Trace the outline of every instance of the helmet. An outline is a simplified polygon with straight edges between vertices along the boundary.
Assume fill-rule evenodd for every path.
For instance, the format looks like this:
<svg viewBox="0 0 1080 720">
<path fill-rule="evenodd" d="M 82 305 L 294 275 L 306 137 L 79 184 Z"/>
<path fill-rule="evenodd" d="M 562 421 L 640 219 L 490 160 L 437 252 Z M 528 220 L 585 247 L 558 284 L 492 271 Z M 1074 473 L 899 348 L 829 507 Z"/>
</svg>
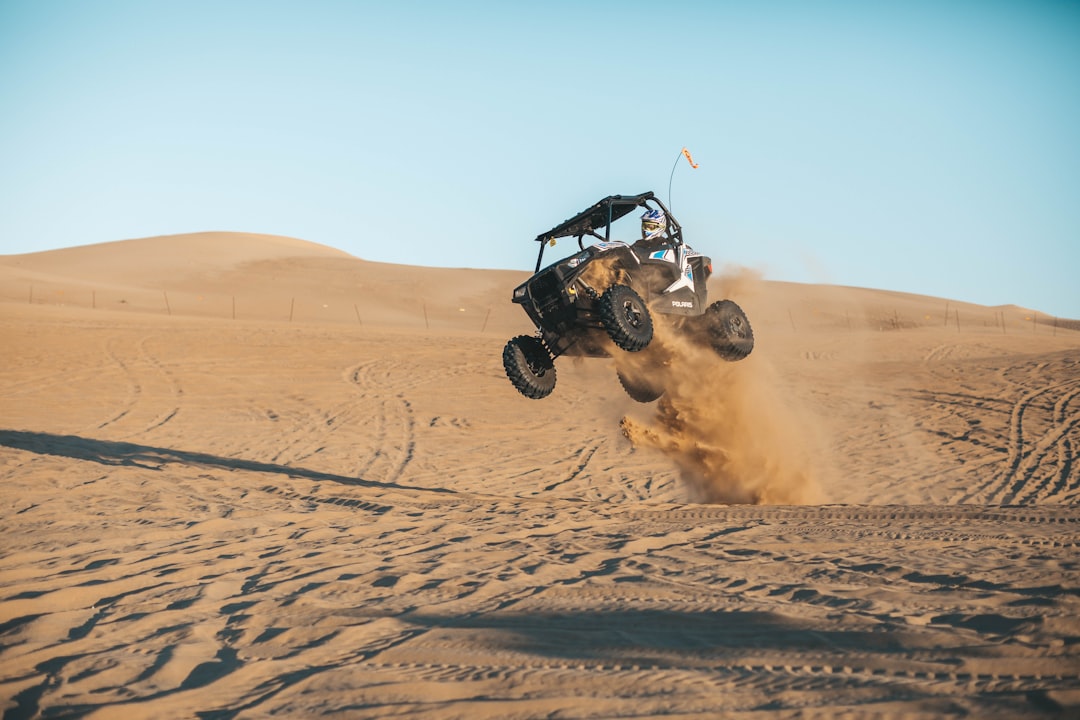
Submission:
<svg viewBox="0 0 1080 720">
<path fill-rule="evenodd" d="M 667 224 L 666 217 L 663 211 L 655 209 L 647 209 L 641 217 L 642 238 L 646 240 L 655 240 L 660 238 L 666 232 Z"/>
</svg>

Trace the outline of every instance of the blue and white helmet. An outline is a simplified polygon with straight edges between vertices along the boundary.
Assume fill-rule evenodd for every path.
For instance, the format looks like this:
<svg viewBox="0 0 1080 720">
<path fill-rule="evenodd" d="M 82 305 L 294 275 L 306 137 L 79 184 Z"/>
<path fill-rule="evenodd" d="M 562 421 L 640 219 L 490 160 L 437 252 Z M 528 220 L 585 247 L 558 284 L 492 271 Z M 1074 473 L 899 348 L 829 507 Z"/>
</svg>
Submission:
<svg viewBox="0 0 1080 720">
<path fill-rule="evenodd" d="M 647 209 L 641 217 L 642 239 L 647 240 L 656 240 L 663 236 L 666 231 L 667 224 L 665 215 L 663 211 L 656 209 Z"/>
</svg>

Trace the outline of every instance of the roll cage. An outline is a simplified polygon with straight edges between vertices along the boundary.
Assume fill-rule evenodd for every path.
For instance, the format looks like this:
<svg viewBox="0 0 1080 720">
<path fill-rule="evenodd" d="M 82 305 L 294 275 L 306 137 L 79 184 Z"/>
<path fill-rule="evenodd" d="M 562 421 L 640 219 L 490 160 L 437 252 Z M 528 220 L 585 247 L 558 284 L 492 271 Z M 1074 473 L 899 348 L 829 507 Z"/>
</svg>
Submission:
<svg viewBox="0 0 1080 720">
<path fill-rule="evenodd" d="M 557 238 L 568 237 L 576 237 L 580 249 L 584 250 L 584 236 L 588 235 L 600 241 L 610 241 L 611 224 L 638 208 L 662 210 L 667 218 L 667 235 L 670 241 L 678 245 L 683 244 L 681 227 L 660 200 L 651 191 L 636 195 L 613 195 L 604 198 L 588 208 L 535 238 L 540 244 L 535 272 L 540 272 L 545 248 Z"/>
</svg>

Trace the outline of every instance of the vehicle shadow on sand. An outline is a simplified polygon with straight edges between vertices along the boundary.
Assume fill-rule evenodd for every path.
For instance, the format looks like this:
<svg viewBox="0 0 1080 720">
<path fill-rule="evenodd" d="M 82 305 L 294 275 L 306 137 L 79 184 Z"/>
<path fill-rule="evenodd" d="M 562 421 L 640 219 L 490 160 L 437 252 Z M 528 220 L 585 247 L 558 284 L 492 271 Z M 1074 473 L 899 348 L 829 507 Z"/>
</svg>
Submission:
<svg viewBox="0 0 1080 720">
<path fill-rule="evenodd" d="M 326 481 L 361 487 L 384 488 L 453 494 L 447 489 L 404 485 L 392 482 L 381 482 L 292 466 L 140 444 L 38 432 L 7 430 L 0 430 L 0 446 L 34 453 L 86 461 L 112 466 L 138 467 L 153 470 L 160 470 L 166 465 L 173 464 L 273 474 L 318 481 Z"/>
</svg>

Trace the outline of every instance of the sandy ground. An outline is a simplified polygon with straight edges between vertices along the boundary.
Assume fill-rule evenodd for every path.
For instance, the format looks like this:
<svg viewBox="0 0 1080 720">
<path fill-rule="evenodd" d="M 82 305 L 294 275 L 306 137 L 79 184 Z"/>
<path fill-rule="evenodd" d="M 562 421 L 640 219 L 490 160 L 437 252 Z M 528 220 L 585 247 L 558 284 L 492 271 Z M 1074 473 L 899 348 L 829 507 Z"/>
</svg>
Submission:
<svg viewBox="0 0 1080 720">
<path fill-rule="evenodd" d="M 1017 307 L 990 308 L 884 291 L 775 283 L 727 270 L 711 290 L 740 302 L 753 322 L 758 345 L 748 360 L 730 365 L 686 353 L 668 400 L 642 406 L 625 397 L 611 360 L 558 360 L 558 387 L 542 402 L 521 398 L 506 380 L 499 355 L 507 338 L 533 329 L 509 293 L 528 274 L 379 265 L 301 240 L 210 232 L 0 258 L 0 703 L 5 717 L 206 718 L 304 717 L 565 718 L 604 717 L 1077 717 L 1080 713 L 1080 334 L 1075 325 Z"/>
</svg>

